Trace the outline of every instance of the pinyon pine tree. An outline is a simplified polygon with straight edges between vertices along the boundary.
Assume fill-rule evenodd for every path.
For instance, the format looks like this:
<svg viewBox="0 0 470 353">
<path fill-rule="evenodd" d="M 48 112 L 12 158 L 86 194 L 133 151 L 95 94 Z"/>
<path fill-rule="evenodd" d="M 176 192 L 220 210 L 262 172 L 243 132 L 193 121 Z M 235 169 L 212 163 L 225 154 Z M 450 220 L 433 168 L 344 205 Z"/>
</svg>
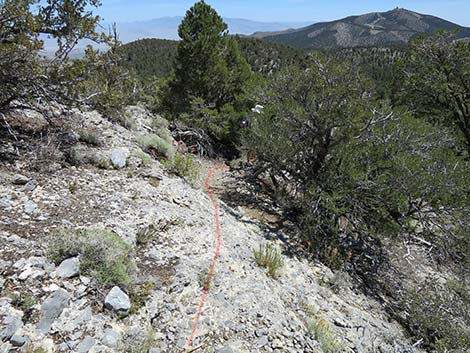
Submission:
<svg viewBox="0 0 470 353">
<path fill-rule="evenodd" d="M 242 54 L 235 39 L 228 35 L 227 25 L 214 9 L 202 0 L 189 9 L 178 30 L 181 40 L 178 46 L 174 75 L 170 81 L 162 102 L 165 109 L 181 118 L 181 114 L 185 113 L 188 124 L 206 129 L 210 133 L 215 120 L 219 121 L 221 117 L 216 117 L 221 111 L 232 110 L 227 106 L 236 105 L 239 97 L 243 94 L 246 83 L 250 78 L 250 68 Z M 226 122 L 217 128 L 229 129 L 230 123 Z M 195 107 L 200 107 L 200 112 L 195 111 Z"/>
</svg>

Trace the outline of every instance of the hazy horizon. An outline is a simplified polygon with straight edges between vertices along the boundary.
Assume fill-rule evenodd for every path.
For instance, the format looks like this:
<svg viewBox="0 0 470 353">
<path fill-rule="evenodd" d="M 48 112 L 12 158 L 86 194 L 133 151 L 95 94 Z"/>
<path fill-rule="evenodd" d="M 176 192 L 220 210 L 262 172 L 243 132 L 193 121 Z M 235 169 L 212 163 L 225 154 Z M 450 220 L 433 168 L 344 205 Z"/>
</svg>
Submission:
<svg viewBox="0 0 470 353">
<path fill-rule="evenodd" d="M 240 0 L 236 2 L 230 2 L 219 0 L 205 0 L 212 6 L 224 17 L 231 18 L 273 23 L 280 22 L 320 22 L 334 20 L 353 15 L 358 15 L 371 12 L 383 12 L 398 7 L 406 8 L 410 10 L 443 18 L 463 26 L 470 26 L 470 1 L 464 0 L 450 0 L 444 1 L 430 0 L 388 0 L 380 1 L 364 0 L 360 2 L 352 3 L 348 0 L 332 0 L 328 2 L 316 3 L 306 0 L 268 0 L 254 1 Z M 102 17 L 105 22 L 131 22 L 146 21 L 158 18 L 184 16 L 185 12 L 194 4 L 195 0 L 175 0 L 171 2 L 164 0 L 134 0 L 131 5 L 127 0 L 102 0 L 102 6 L 95 12 Z"/>
</svg>

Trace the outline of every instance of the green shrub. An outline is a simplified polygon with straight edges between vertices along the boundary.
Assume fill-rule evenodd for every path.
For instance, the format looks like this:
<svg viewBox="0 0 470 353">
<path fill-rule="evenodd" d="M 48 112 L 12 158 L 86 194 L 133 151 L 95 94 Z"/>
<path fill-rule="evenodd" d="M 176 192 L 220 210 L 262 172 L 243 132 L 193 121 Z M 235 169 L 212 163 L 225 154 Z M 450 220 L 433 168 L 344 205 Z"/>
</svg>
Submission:
<svg viewBox="0 0 470 353">
<path fill-rule="evenodd" d="M 308 326 L 309 330 L 314 333 L 316 339 L 320 344 L 321 349 L 325 353 L 340 353 L 344 351 L 343 346 L 340 340 L 336 336 L 332 330 L 330 325 L 327 321 L 322 318 L 318 316 L 314 316 Z"/>
<path fill-rule="evenodd" d="M 57 263 L 73 256 L 80 256 L 80 271 L 82 274 L 89 275 L 95 278 L 99 284 L 104 286 L 119 285 L 127 286 L 131 280 L 131 275 L 134 268 L 132 248 L 127 244 L 116 234 L 104 229 L 90 229 L 75 232 L 71 231 L 62 231 L 53 238 L 49 244 L 48 255 L 51 260 Z"/>
<path fill-rule="evenodd" d="M 92 156 L 91 160 L 91 164 L 92 164 L 98 168 L 101 169 L 112 169 L 112 165 L 110 160 L 109 157 L 104 155 L 99 154 L 97 155 Z"/>
<path fill-rule="evenodd" d="M 158 115 L 155 115 L 152 121 L 152 126 L 155 130 L 159 131 L 163 131 L 166 130 L 169 134 L 168 126 L 170 125 L 168 120 Z"/>
<path fill-rule="evenodd" d="M 161 157 L 169 159 L 175 154 L 175 150 L 172 144 L 171 140 L 159 136 L 155 134 L 150 134 L 144 135 L 138 137 L 137 141 L 143 150 L 151 153 L 155 153 L 157 157 Z"/>
<path fill-rule="evenodd" d="M 188 155 L 179 154 L 175 154 L 171 160 L 164 162 L 164 166 L 172 173 L 183 178 L 187 178 L 189 181 L 194 182 L 198 178 L 199 174 L 199 169 L 197 165 L 194 161 L 193 155 L 187 154 Z"/>
<path fill-rule="evenodd" d="M 25 291 L 21 291 L 12 295 L 11 300 L 11 305 L 17 309 L 20 309 L 24 314 L 22 318 L 22 322 L 27 322 L 33 316 L 34 307 L 38 302 L 32 294 Z"/>
<path fill-rule="evenodd" d="M 283 262 L 282 257 L 280 250 L 276 249 L 269 243 L 265 245 L 267 246 L 260 245 L 259 250 L 254 250 L 254 256 L 256 263 L 260 266 L 268 269 L 268 274 L 273 278 L 278 277 L 278 273 L 279 269 L 283 266 Z"/>
<path fill-rule="evenodd" d="M 135 285 L 130 288 L 129 296 L 131 303 L 131 308 L 130 313 L 133 314 L 137 313 L 145 304 L 155 286 L 150 280 L 140 285 Z"/>
<path fill-rule="evenodd" d="M 47 353 L 48 351 L 44 349 L 39 347 L 35 347 L 33 344 L 29 343 L 23 349 L 22 347 L 22 352 L 27 353 Z"/>
<path fill-rule="evenodd" d="M 148 226 L 140 228 L 137 233 L 136 236 L 136 241 L 137 245 L 144 245 L 151 241 L 153 239 L 158 235 L 159 231 L 156 226 L 152 224 Z"/>
<path fill-rule="evenodd" d="M 135 150 L 132 152 L 132 156 L 138 158 L 142 161 L 142 165 L 146 166 L 150 165 L 153 161 L 153 159 L 147 154 L 140 150 Z"/>
<path fill-rule="evenodd" d="M 72 195 L 78 191 L 78 186 L 77 182 L 74 181 L 69 184 L 68 185 L 68 189 Z"/>
<path fill-rule="evenodd" d="M 98 132 L 91 129 L 84 129 L 79 131 L 79 141 L 80 141 L 93 146 L 99 146 L 101 143 L 98 133 Z"/>
<path fill-rule="evenodd" d="M 32 309 L 36 303 L 35 299 L 34 298 L 31 294 L 25 292 L 21 292 L 13 295 L 11 299 L 11 303 L 15 308 L 19 308 L 24 311 L 28 311 Z"/>
</svg>

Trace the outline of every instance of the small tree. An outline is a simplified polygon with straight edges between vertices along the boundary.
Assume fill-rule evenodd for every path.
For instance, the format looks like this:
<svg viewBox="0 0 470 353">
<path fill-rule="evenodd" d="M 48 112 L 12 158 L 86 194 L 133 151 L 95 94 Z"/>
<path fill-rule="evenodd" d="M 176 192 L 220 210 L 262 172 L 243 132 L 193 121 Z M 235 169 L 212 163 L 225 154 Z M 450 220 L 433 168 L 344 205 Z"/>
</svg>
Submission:
<svg viewBox="0 0 470 353">
<path fill-rule="evenodd" d="M 196 102 L 201 108 L 210 110 L 215 114 L 208 114 L 213 117 L 222 110 L 227 110 L 227 105 L 236 104 L 238 99 L 244 92 L 244 88 L 250 77 L 250 71 L 249 66 L 239 50 L 236 40 L 228 36 L 227 25 L 214 9 L 203 1 L 198 1 L 188 12 L 179 27 L 178 32 L 181 40 L 178 46 L 174 75 L 169 83 L 163 99 L 164 108 L 180 117 L 182 113 L 186 113 L 187 122 L 192 125 L 199 125 L 211 132 L 211 125 L 216 124 L 212 118 L 202 123 L 201 119 L 195 118 L 201 114 L 193 114 L 192 107 Z M 231 124 L 230 120 L 217 127 L 229 132 Z"/>
</svg>

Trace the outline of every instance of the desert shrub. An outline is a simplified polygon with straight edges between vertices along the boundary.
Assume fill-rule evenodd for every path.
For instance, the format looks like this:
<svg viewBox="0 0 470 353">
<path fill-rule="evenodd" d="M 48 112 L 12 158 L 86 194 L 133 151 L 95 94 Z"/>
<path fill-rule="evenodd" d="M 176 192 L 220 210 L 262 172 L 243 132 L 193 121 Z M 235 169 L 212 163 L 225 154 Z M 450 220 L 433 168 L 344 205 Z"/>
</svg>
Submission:
<svg viewBox="0 0 470 353">
<path fill-rule="evenodd" d="M 168 127 L 170 125 L 168 120 L 159 115 L 155 115 L 152 120 L 152 128 L 153 128 L 158 132 L 164 131 L 165 130 L 169 133 Z"/>
<path fill-rule="evenodd" d="M 150 165 L 153 161 L 153 159 L 147 154 L 140 150 L 133 150 L 131 154 L 132 156 L 137 158 L 141 160 L 142 164 L 142 165 L 146 166 Z"/>
<path fill-rule="evenodd" d="M 149 281 L 139 285 L 134 285 L 130 288 L 129 292 L 129 296 L 131 303 L 131 308 L 130 313 L 135 314 L 144 306 L 152 291 L 155 287 L 154 282 Z"/>
<path fill-rule="evenodd" d="M 36 347 L 31 343 L 27 343 L 23 349 L 22 347 L 22 352 L 27 353 L 46 353 L 48 352 L 46 349 L 38 347 Z"/>
<path fill-rule="evenodd" d="M 94 15 L 92 10 L 100 5 L 98 1 L 92 0 L 54 1 L 23 0 L 5 0 L 0 2 L 0 70 L 1 74 L 0 83 L 0 112 L 10 109 L 15 103 L 19 105 L 36 102 L 40 100 L 47 102 L 64 98 L 63 94 L 66 84 L 60 80 L 56 80 L 57 72 L 62 70 L 67 55 L 80 40 L 85 39 L 99 41 L 100 37 L 95 30 L 96 25 L 100 22 L 100 18 Z M 40 39 L 40 35 L 47 35 L 57 40 L 58 48 L 54 56 L 54 60 L 43 60 L 39 53 L 44 47 L 44 42 Z"/>
<path fill-rule="evenodd" d="M 126 286 L 130 283 L 134 264 L 132 259 L 133 253 L 132 248 L 122 240 L 119 236 L 114 233 L 104 229 L 88 229 L 74 232 L 72 231 L 63 231 L 56 235 L 49 243 L 48 254 L 49 258 L 56 263 L 59 263 L 65 259 L 75 256 L 80 256 L 80 273 L 92 276 L 103 286 L 120 285 Z"/>
<path fill-rule="evenodd" d="M 34 308 L 37 303 L 36 298 L 32 294 L 24 290 L 17 293 L 14 293 L 11 298 L 11 305 L 20 310 L 24 312 L 24 314 L 22 318 L 23 322 L 27 322 L 31 318 Z"/>
<path fill-rule="evenodd" d="M 84 57 L 73 61 L 62 70 L 61 75 L 66 83 L 67 91 L 67 96 L 71 97 L 72 103 L 78 102 L 83 106 L 87 106 L 96 110 L 111 120 L 116 122 L 127 128 L 134 128 L 135 122 L 125 114 L 125 107 L 135 103 L 139 96 L 140 89 L 137 80 L 134 75 L 121 65 L 121 61 L 123 60 L 117 52 L 121 44 L 118 38 L 115 27 L 107 38 L 108 49 L 102 51 L 96 50 L 89 46 L 86 48 Z"/>
<path fill-rule="evenodd" d="M 98 132 L 91 129 L 83 129 L 79 131 L 79 141 L 80 141 L 93 146 L 99 146 L 101 143 L 100 136 L 99 138 Z"/>
<path fill-rule="evenodd" d="M 112 167 L 111 161 L 109 157 L 105 155 L 101 154 L 96 154 L 91 157 L 90 162 L 95 166 L 100 169 L 111 169 Z"/>
<path fill-rule="evenodd" d="M 157 341 L 155 333 L 153 329 L 150 326 L 145 332 L 141 332 L 137 335 L 126 334 L 118 348 L 118 351 L 124 353 L 149 353 L 153 346 Z"/>
<path fill-rule="evenodd" d="M 466 149 L 470 154 L 470 113 L 465 103 L 470 91 L 470 44 L 466 41 L 455 40 L 455 33 L 439 31 L 431 36 L 421 36 L 412 41 L 406 56 L 398 65 L 400 76 L 396 79 L 401 80 L 399 96 L 399 102 L 405 104 L 419 117 L 439 125 L 451 128 L 460 144 L 456 146 L 457 150 Z"/>
<path fill-rule="evenodd" d="M 316 339 L 320 344 L 321 349 L 325 353 L 338 353 L 343 352 L 343 346 L 340 340 L 336 336 L 332 330 L 330 324 L 324 319 L 316 315 L 312 317 L 310 322 L 308 326 L 309 330 L 314 333 Z"/>
<path fill-rule="evenodd" d="M 450 244 L 464 244 L 451 239 L 468 238 L 470 166 L 466 157 L 455 153 L 456 139 L 443 127 L 438 128 L 403 111 L 392 112 L 390 107 L 372 101 L 366 81 L 361 80 L 355 69 L 319 56 L 313 56 L 308 69 L 294 68 L 280 72 L 259 93 L 260 101 L 265 107 L 263 113 L 254 118 L 244 137 L 245 145 L 257 154 L 254 176 L 265 175 L 271 177 L 274 187 L 288 195 L 285 205 L 300 226 L 299 234 L 310 248 L 322 261 L 338 269 L 345 263 L 351 263 L 360 258 L 374 265 L 382 261 L 380 241 L 386 236 L 403 234 L 407 230 L 402 226 L 410 220 L 433 214 L 432 226 L 427 227 L 428 234 L 443 228 L 438 249 L 449 251 Z M 461 246 L 455 259 L 461 258 L 464 251 Z M 377 105 L 375 109 L 368 108 Z"/>
<path fill-rule="evenodd" d="M 194 182 L 197 178 L 199 174 L 199 170 L 198 166 L 194 161 L 193 155 L 189 154 L 184 155 L 184 154 L 177 153 L 168 161 L 164 162 L 164 166 L 172 173 L 183 178 L 187 178 L 189 181 Z"/>
<path fill-rule="evenodd" d="M 159 157 L 167 158 L 167 159 L 171 158 L 175 151 L 174 147 L 172 144 L 171 140 L 165 138 L 155 134 L 150 134 L 144 135 L 138 137 L 137 141 L 141 148 L 146 151 L 151 153 L 155 153 Z"/>
<path fill-rule="evenodd" d="M 77 182 L 73 181 L 74 182 L 69 183 L 67 187 L 68 187 L 68 189 L 71 194 L 75 194 L 78 190 L 79 186 L 78 186 Z"/>
<path fill-rule="evenodd" d="M 425 345 L 434 349 L 439 352 L 463 352 L 470 347 L 470 283 L 463 281 L 449 281 L 445 282 L 440 279 L 433 277 L 429 277 L 419 288 L 409 289 L 401 299 L 402 307 L 402 316 L 404 323 L 412 334 L 418 339 L 422 339 Z"/>
<path fill-rule="evenodd" d="M 144 245 L 151 241 L 153 239 L 158 235 L 159 231 L 155 225 L 151 224 L 151 225 L 145 227 L 141 227 L 137 232 L 136 237 L 136 241 L 137 245 Z"/>
<path fill-rule="evenodd" d="M 269 243 L 265 245 L 260 245 L 259 250 L 256 250 L 253 252 L 256 263 L 260 266 L 268 269 L 268 273 L 272 278 L 276 278 L 279 274 L 279 270 L 282 268 L 283 264 L 282 255 L 280 251 L 270 244 Z"/>
</svg>

